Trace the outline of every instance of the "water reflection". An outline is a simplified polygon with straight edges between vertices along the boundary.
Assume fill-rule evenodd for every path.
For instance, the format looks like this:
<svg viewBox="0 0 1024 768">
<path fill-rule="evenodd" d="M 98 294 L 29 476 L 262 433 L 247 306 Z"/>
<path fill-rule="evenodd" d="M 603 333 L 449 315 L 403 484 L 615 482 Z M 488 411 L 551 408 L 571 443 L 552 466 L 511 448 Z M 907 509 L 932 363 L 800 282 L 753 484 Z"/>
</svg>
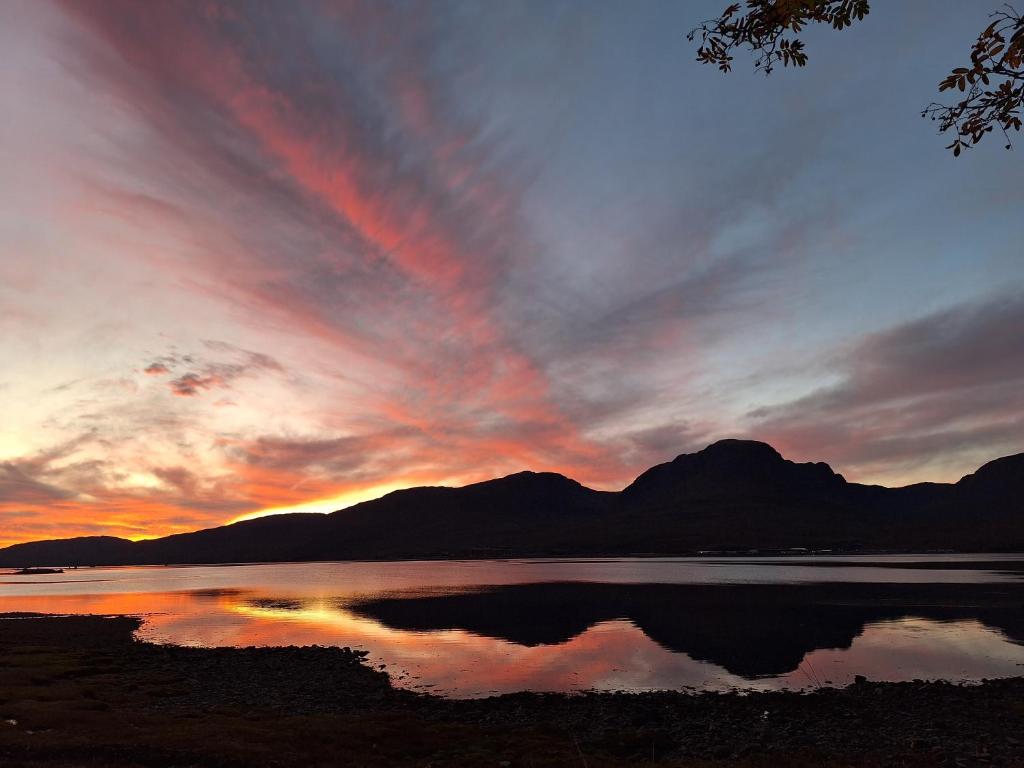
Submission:
<svg viewBox="0 0 1024 768">
<path fill-rule="evenodd" d="M 784 675 L 798 669 L 806 654 L 821 648 L 847 649 L 868 625 L 913 617 L 942 622 L 974 620 L 1003 633 L 1011 642 L 1024 643 L 1024 585 L 908 584 L 697 585 L 559 583 L 505 586 L 457 594 L 399 596 L 365 601 L 352 606 L 352 611 L 399 630 L 424 631 L 455 628 L 525 646 L 562 644 L 603 622 L 626 619 L 662 648 L 716 665 L 735 675 L 748 678 Z"/>
<path fill-rule="evenodd" d="M 89 613 L 136 613 L 147 617 L 142 634 L 148 639 L 198 645 L 346 645 L 370 651 L 373 661 L 386 664 L 398 684 L 464 696 L 523 690 L 785 687 L 848 683 L 858 673 L 873 679 L 973 679 L 1024 674 L 1024 583 L 1015 574 L 1022 560 L 985 558 L 993 563 L 973 568 L 967 560 L 857 563 L 648 561 L 286 564 L 231 568 L 97 569 L 0 585 L 0 610 Z"/>
</svg>

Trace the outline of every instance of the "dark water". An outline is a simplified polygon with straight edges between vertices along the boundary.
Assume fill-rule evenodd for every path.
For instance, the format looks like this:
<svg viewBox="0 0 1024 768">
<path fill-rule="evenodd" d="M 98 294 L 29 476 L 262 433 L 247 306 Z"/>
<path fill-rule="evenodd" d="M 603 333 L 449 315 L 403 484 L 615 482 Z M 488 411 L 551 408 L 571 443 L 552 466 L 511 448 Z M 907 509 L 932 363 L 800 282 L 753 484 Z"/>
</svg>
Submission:
<svg viewBox="0 0 1024 768">
<path fill-rule="evenodd" d="M 957 556 L 713 559 L 705 558 L 280 564 L 214 567 L 83 569 L 56 575 L 31 577 L 0 576 L 0 611 L 141 614 L 147 619 L 141 634 L 147 639 L 193 645 L 342 645 L 367 649 L 376 663 L 386 664 L 397 684 L 463 697 L 520 690 L 798 688 L 848 684 L 858 673 L 877 680 L 942 679 L 967 680 L 1024 674 L 1024 556 Z"/>
</svg>

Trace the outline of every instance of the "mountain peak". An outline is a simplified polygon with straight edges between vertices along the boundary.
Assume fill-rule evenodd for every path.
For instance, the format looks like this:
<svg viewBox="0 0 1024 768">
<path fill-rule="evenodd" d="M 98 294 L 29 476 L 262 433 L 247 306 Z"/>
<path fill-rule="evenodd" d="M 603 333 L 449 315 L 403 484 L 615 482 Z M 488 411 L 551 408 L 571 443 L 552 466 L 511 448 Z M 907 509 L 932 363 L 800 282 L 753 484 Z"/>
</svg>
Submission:
<svg viewBox="0 0 1024 768">
<path fill-rule="evenodd" d="M 536 472 L 527 470 L 518 472 L 501 477 L 474 483 L 457 490 L 465 491 L 471 495 L 496 496 L 512 494 L 519 498 L 536 497 L 539 501 L 548 498 L 554 499 L 566 495 L 598 493 L 582 485 L 577 481 L 556 472 Z"/>
<path fill-rule="evenodd" d="M 678 503 L 682 500 L 720 499 L 733 497 L 768 498 L 779 495 L 818 496 L 846 482 L 826 464 L 798 464 L 787 460 L 771 445 L 756 440 L 722 439 L 695 453 L 678 455 L 673 461 L 656 466 L 639 476 L 623 493 L 633 501 L 661 505 Z"/>
<path fill-rule="evenodd" d="M 1000 457 L 983 465 L 973 473 L 965 476 L 956 485 L 962 487 L 984 485 L 990 488 L 1001 487 L 1019 487 L 1024 480 L 1024 453 Z"/>
<path fill-rule="evenodd" d="M 568 482 L 574 484 L 578 484 L 578 482 L 559 473 L 543 471 L 539 472 L 528 470 L 525 470 L 482 482 L 487 483 L 512 482 Z"/>
<path fill-rule="evenodd" d="M 1014 471 L 1019 472 L 1024 470 L 1024 453 L 1019 453 L 998 458 L 990 461 L 981 466 L 973 475 L 984 474 L 996 471 Z"/>
<path fill-rule="evenodd" d="M 697 453 L 697 455 L 702 455 L 740 459 L 776 461 L 784 460 L 781 454 L 773 447 L 767 443 L 759 441 L 746 439 L 726 438 L 712 443 Z M 687 456 L 690 454 L 683 454 L 680 456 Z"/>
</svg>

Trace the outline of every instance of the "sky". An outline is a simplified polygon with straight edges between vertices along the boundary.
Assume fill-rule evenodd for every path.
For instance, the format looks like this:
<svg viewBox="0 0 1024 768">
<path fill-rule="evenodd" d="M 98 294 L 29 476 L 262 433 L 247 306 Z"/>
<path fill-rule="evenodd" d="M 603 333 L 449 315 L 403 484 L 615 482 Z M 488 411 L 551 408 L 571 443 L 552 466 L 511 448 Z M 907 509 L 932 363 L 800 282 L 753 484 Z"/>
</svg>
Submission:
<svg viewBox="0 0 1024 768">
<path fill-rule="evenodd" d="M 1007 153 L 996 138 L 954 159 L 922 111 L 949 70 L 963 63 L 992 3 L 934 0 L 882 3 L 849 31 L 807 30 L 808 68 L 759 75 L 741 54 L 729 76 L 697 63 L 685 32 L 726 4 L 715 1 L 340 2 L 0 0 L 0 494 L 0 543 L 98 533 L 137 538 L 191 530 L 280 510 L 328 511 L 414 484 L 458 485 L 523 470 L 558 471 L 596 488 L 621 489 L 645 468 L 729 436 L 766 440 L 794 461 L 826 461 L 850 480 L 891 485 L 958 479 L 992 458 L 1024 450 L 1024 227 L 1021 147 Z"/>
</svg>

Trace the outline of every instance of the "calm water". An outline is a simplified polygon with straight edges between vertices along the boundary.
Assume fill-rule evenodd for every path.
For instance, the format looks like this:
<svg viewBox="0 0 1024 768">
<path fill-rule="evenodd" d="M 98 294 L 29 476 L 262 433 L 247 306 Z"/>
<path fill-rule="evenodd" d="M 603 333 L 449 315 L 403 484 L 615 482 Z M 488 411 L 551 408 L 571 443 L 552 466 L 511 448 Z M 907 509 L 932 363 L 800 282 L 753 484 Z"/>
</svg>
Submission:
<svg viewBox="0 0 1024 768">
<path fill-rule="evenodd" d="M 477 696 L 521 690 L 696 688 L 801 688 L 849 683 L 858 673 L 877 680 L 942 679 L 967 680 L 1024 674 L 1024 555 L 727 559 L 637 559 L 276 564 L 237 566 L 80 569 L 49 576 L 0 576 L 0 610 L 60 613 L 139 614 L 146 619 L 140 635 L 149 640 L 195 645 L 337 645 L 367 649 L 374 663 L 386 665 L 396 684 L 458 696 Z"/>
</svg>

